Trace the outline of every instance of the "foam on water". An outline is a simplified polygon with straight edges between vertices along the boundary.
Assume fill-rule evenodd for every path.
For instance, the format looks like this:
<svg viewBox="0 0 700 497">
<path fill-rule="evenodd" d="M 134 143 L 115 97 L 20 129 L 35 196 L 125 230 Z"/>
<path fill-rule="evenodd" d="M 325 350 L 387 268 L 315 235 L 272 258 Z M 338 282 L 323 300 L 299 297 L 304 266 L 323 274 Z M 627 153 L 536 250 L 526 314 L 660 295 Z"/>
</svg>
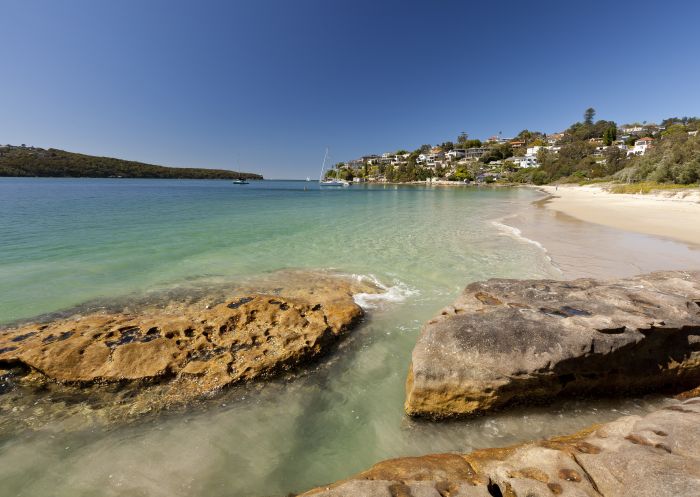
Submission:
<svg viewBox="0 0 700 497">
<path fill-rule="evenodd" d="M 561 269 L 555 264 L 546 248 L 539 242 L 524 236 L 519 228 L 505 224 L 504 221 L 514 216 L 509 216 L 507 217 L 492 221 L 491 224 L 499 230 L 503 236 L 509 236 L 519 241 L 533 245 L 541 250 L 547 260 L 559 273 L 563 273 Z"/>
<path fill-rule="evenodd" d="M 413 288 L 397 279 L 394 280 L 392 285 L 388 286 L 384 284 L 374 275 L 370 274 L 366 275 L 358 274 L 353 274 L 352 277 L 358 281 L 363 282 L 369 282 L 382 290 L 382 293 L 358 293 L 353 295 L 354 301 L 365 310 L 376 309 L 382 306 L 383 303 L 400 303 L 413 296 L 420 295 L 419 289 Z"/>
</svg>

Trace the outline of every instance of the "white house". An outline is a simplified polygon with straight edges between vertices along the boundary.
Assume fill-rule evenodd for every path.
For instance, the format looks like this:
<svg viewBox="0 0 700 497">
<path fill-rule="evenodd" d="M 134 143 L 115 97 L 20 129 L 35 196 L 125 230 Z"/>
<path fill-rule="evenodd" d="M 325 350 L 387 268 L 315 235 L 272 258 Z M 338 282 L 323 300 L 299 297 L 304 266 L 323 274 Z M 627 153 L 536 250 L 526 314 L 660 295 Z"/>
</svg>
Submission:
<svg viewBox="0 0 700 497">
<path fill-rule="evenodd" d="M 527 156 L 513 157 L 509 158 L 509 160 L 519 167 L 522 168 L 538 167 L 539 165 L 537 162 L 536 156 L 530 155 L 525 155 Z"/>
<path fill-rule="evenodd" d="M 653 138 L 646 137 L 635 141 L 634 147 L 629 151 L 628 150 L 628 155 L 644 155 L 649 148 L 651 148 L 653 142 Z"/>
</svg>

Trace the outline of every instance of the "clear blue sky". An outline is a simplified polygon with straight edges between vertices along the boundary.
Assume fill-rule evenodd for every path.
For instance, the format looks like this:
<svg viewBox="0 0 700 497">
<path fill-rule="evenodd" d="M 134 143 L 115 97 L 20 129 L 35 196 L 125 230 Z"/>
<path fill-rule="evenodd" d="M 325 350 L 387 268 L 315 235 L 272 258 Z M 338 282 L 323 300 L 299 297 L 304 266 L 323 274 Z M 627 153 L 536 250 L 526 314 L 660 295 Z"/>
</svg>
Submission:
<svg viewBox="0 0 700 497">
<path fill-rule="evenodd" d="M 581 118 L 584 108 L 594 106 L 598 118 L 626 121 L 656 121 L 672 115 L 700 115 L 700 1 L 572 1 L 405 1 L 261 0 L 235 1 L 119 0 L 0 0 L 0 143 L 23 143 L 170 165 L 245 169 L 273 178 L 316 177 L 326 144 L 336 161 L 456 138 L 460 130 L 480 139 L 501 131 L 508 137 L 525 128 L 554 132 Z"/>
</svg>

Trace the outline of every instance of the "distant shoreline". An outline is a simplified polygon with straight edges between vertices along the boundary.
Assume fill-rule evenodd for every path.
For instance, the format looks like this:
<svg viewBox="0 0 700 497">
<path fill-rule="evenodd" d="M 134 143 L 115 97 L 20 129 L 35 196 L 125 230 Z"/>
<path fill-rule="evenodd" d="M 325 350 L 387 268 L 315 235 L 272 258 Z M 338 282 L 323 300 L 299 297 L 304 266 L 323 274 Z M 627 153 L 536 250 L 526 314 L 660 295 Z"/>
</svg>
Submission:
<svg viewBox="0 0 700 497">
<path fill-rule="evenodd" d="M 110 178 L 117 179 L 130 178 L 153 179 L 264 179 L 260 174 L 222 169 L 214 169 L 190 167 L 170 167 L 108 157 L 94 156 L 51 148 L 47 149 L 26 146 L 0 145 L 0 177 L 36 177 L 59 178 Z"/>
</svg>

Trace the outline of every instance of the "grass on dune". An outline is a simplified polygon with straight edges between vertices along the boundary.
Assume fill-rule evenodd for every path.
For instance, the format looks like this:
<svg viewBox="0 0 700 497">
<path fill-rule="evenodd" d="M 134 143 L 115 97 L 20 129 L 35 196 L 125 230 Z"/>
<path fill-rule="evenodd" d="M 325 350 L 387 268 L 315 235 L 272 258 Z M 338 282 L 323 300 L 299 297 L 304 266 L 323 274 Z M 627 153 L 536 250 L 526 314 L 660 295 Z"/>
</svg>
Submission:
<svg viewBox="0 0 700 497">
<path fill-rule="evenodd" d="M 614 184 L 609 187 L 609 191 L 612 193 L 627 194 L 648 194 L 655 191 L 677 191 L 693 189 L 698 187 L 698 185 L 685 185 L 669 183 L 645 182 L 639 182 L 641 183 L 618 184 Z"/>
</svg>

